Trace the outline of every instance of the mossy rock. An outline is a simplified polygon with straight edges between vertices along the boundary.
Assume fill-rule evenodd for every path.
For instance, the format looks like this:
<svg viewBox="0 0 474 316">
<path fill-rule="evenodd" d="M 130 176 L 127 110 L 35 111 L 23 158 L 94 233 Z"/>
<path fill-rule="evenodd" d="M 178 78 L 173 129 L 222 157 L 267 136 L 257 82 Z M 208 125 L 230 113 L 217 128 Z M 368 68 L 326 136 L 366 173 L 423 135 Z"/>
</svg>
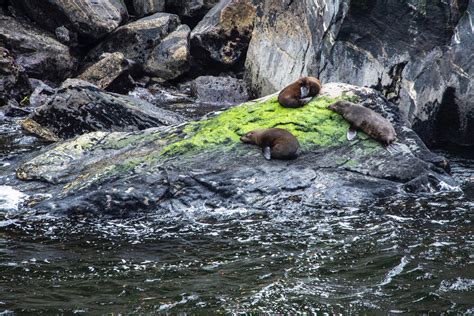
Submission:
<svg viewBox="0 0 474 316">
<path fill-rule="evenodd" d="M 286 129 L 297 137 L 303 151 L 321 147 L 337 146 L 346 141 L 346 132 L 349 124 L 338 114 L 326 109 L 331 104 L 342 99 L 354 99 L 345 95 L 338 98 L 330 98 L 326 96 L 315 97 L 310 103 L 300 108 L 285 108 L 278 103 L 276 95 L 265 101 L 246 103 L 228 110 L 214 117 L 204 120 L 190 123 L 183 130 L 185 135 L 184 139 L 174 142 L 163 149 L 162 154 L 166 156 L 182 155 L 221 146 L 232 147 L 240 143 L 239 137 L 254 129 L 276 127 Z"/>
</svg>

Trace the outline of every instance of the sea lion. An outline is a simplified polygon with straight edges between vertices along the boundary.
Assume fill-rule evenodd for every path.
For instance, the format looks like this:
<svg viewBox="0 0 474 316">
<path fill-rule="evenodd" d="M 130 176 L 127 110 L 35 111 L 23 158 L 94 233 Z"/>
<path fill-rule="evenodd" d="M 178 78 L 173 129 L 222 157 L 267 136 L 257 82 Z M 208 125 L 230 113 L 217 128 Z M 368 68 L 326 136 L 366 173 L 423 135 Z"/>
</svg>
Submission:
<svg viewBox="0 0 474 316">
<path fill-rule="evenodd" d="M 286 87 L 279 93 L 278 97 L 278 101 L 283 107 L 292 108 L 297 108 L 309 103 L 312 98 L 318 94 L 321 88 L 321 83 L 317 78 L 313 77 L 303 77 L 291 84 Z"/>
<path fill-rule="evenodd" d="M 295 136 L 286 130 L 279 128 L 270 128 L 266 129 L 258 129 L 247 133 L 239 139 L 246 144 L 253 144 L 261 147 L 263 152 L 264 157 L 268 160 L 273 159 L 280 159 L 284 160 L 295 159 L 298 155 L 299 143 Z"/>
<path fill-rule="evenodd" d="M 369 136 L 387 146 L 388 146 L 394 142 L 397 136 L 393 126 L 389 121 L 376 112 L 361 105 L 345 101 L 339 101 L 327 107 L 329 109 L 343 116 L 344 119 L 349 122 L 350 128 L 347 134 L 347 140 L 353 140 L 356 136 L 357 130 L 361 130 Z"/>
</svg>

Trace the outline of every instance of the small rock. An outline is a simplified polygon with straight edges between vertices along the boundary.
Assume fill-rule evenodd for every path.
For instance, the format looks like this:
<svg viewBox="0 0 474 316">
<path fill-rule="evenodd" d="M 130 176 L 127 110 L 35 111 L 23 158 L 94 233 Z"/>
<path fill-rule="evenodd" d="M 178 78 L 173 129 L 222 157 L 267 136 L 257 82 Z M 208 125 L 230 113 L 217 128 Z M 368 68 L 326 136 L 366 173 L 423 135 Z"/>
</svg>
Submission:
<svg viewBox="0 0 474 316">
<path fill-rule="evenodd" d="M 15 61 L 13 57 L 7 49 L 0 47 L 0 106 L 5 105 L 11 99 L 15 99 L 19 100 L 26 95 L 30 94 L 31 88 L 26 75 L 22 67 L 18 65 Z M 1 34 L 0 37 L 1 40 Z"/>
<path fill-rule="evenodd" d="M 234 105 L 245 102 L 249 100 L 249 96 L 245 82 L 242 80 L 229 77 L 202 76 L 192 81 L 191 86 L 192 95 L 196 97 L 200 102 L 207 103 L 213 103 Z"/>
<path fill-rule="evenodd" d="M 102 89 L 109 90 L 108 88 L 114 86 L 118 80 L 127 81 L 127 82 L 121 84 L 131 86 L 134 84 L 129 79 L 128 74 L 133 62 L 126 59 L 122 53 L 116 52 L 118 53 L 106 53 L 102 55 L 102 59 L 89 67 L 76 78 L 87 81 Z"/>
<path fill-rule="evenodd" d="M 19 103 L 16 100 L 12 99 L 8 101 L 4 111 L 5 116 L 15 117 L 19 117 L 24 116 L 30 114 L 30 111 L 24 108 L 20 107 Z"/>
<path fill-rule="evenodd" d="M 29 119 L 22 120 L 20 123 L 21 127 L 27 132 L 37 136 L 44 140 L 52 142 L 56 142 L 61 140 L 57 135 L 47 128 L 42 126 L 35 121 L 31 119 L 27 118 Z"/>
<path fill-rule="evenodd" d="M 65 44 L 67 44 L 71 41 L 70 34 L 69 30 L 64 26 L 59 26 L 61 27 L 56 28 L 55 32 L 57 39 L 61 42 Z"/>
</svg>

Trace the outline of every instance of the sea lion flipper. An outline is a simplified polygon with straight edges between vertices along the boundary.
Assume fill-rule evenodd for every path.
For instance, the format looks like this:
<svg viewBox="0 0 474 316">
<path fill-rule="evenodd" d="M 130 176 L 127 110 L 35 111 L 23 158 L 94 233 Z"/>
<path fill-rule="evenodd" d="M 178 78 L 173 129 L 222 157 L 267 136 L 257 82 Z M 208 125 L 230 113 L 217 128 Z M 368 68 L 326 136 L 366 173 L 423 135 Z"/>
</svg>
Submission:
<svg viewBox="0 0 474 316">
<path fill-rule="evenodd" d="M 271 150 L 269 146 L 266 146 L 262 148 L 263 155 L 267 160 L 271 160 Z"/>
<path fill-rule="evenodd" d="M 306 97 L 308 98 L 304 98 L 300 99 L 300 104 L 303 105 L 307 104 L 308 103 L 312 100 L 312 97 Z"/>
<path fill-rule="evenodd" d="M 353 128 L 349 128 L 349 130 L 348 130 L 346 135 L 347 139 L 347 140 L 351 141 L 355 139 L 357 135 L 357 130 Z"/>
<path fill-rule="evenodd" d="M 302 99 L 308 96 L 309 92 L 309 90 L 307 86 L 306 85 L 302 85 L 300 88 L 300 99 Z"/>
</svg>

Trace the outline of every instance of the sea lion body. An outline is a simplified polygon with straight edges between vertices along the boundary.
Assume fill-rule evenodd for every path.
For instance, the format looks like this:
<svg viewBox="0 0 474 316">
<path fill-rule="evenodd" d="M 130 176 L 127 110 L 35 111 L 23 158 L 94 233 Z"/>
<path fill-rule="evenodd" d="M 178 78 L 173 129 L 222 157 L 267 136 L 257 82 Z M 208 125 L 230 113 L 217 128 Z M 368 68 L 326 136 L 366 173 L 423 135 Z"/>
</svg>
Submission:
<svg viewBox="0 0 474 316">
<path fill-rule="evenodd" d="M 387 146 L 391 144 L 395 141 L 397 135 L 393 126 L 389 121 L 376 112 L 361 105 L 345 101 L 338 101 L 327 108 L 338 113 L 351 125 L 351 130 L 361 130 L 369 136 L 382 143 Z"/>
<path fill-rule="evenodd" d="M 259 129 L 249 132 L 240 138 L 242 142 L 256 145 L 262 148 L 265 159 L 277 159 L 288 160 L 298 158 L 299 143 L 295 136 L 286 130 L 278 128 L 269 128 L 267 129 Z"/>
<path fill-rule="evenodd" d="M 317 95 L 321 89 L 321 85 L 320 81 L 316 78 L 312 77 L 303 77 L 291 84 L 286 87 L 279 93 L 278 97 L 278 101 L 282 106 L 290 108 L 297 108 L 302 106 L 308 103 L 311 99 L 313 97 Z"/>
</svg>

